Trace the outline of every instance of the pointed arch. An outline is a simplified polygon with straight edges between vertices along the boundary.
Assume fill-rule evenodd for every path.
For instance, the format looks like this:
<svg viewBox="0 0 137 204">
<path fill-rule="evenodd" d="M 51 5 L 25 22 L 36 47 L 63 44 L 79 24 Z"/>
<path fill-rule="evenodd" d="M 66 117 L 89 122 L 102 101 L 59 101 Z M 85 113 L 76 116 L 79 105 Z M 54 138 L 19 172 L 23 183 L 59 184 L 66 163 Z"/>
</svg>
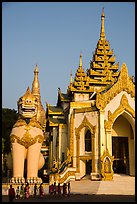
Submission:
<svg viewBox="0 0 137 204">
<path fill-rule="evenodd" d="M 125 111 L 127 111 L 134 119 L 135 117 L 135 112 L 131 107 L 128 102 L 128 100 L 125 94 L 123 94 L 121 99 L 119 107 L 113 112 L 115 113 L 111 113 L 111 111 L 108 111 L 108 122 L 106 119 L 104 124 L 105 128 L 106 129 L 109 130 L 107 129 L 111 130 L 113 124 L 117 117 Z"/>
<path fill-rule="evenodd" d="M 89 129 L 86 129 L 84 136 L 85 134 L 85 151 L 90 152 L 92 152 L 92 135 Z"/>
<path fill-rule="evenodd" d="M 96 126 L 93 126 L 88 120 L 86 116 L 85 116 L 82 122 L 79 127 L 75 129 L 76 135 L 76 139 L 80 139 L 80 132 L 84 127 L 89 129 L 91 133 L 93 136 L 94 138 L 95 136 L 95 130 Z"/>
<path fill-rule="evenodd" d="M 77 156 L 76 163 L 77 172 L 80 172 L 80 134 L 82 129 L 85 128 L 90 131 L 90 132 L 92 136 L 92 164 L 93 168 L 92 170 L 94 173 L 95 169 L 95 161 L 94 146 L 95 134 L 96 126 L 93 126 L 88 120 L 86 116 L 85 116 L 82 122 L 79 126 L 78 128 L 75 128 L 76 140 L 77 147 L 76 152 Z"/>
</svg>

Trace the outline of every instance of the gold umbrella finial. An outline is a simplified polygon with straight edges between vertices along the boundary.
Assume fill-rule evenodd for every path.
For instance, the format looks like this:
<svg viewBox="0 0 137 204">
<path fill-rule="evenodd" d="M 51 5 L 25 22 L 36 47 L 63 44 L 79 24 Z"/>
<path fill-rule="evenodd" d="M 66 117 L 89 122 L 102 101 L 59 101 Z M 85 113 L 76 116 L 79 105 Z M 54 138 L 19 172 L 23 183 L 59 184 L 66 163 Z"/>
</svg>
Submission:
<svg viewBox="0 0 137 204">
<path fill-rule="evenodd" d="M 104 10 L 104 6 L 102 9 L 101 22 L 101 29 L 100 36 L 101 40 L 105 38 L 105 30 L 104 21 L 105 17 Z"/>
</svg>

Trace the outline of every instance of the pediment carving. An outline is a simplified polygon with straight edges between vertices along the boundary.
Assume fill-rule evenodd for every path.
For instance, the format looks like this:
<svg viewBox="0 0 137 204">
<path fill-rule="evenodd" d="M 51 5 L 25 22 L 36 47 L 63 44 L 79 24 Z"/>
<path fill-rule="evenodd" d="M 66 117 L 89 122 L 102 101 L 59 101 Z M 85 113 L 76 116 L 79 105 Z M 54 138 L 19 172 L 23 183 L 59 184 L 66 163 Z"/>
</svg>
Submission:
<svg viewBox="0 0 137 204">
<path fill-rule="evenodd" d="M 106 91 L 105 91 L 102 93 L 98 91 L 97 94 L 96 101 L 96 105 L 98 109 L 103 110 L 110 101 L 118 94 L 123 91 L 126 91 L 129 95 L 130 93 L 131 97 L 135 97 L 135 86 L 133 82 L 132 81 L 131 77 L 129 77 L 128 72 L 128 71 L 127 67 L 125 63 L 123 63 L 121 69 L 120 74 L 118 78 L 118 80 L 111 88 Z"/>
</svg>

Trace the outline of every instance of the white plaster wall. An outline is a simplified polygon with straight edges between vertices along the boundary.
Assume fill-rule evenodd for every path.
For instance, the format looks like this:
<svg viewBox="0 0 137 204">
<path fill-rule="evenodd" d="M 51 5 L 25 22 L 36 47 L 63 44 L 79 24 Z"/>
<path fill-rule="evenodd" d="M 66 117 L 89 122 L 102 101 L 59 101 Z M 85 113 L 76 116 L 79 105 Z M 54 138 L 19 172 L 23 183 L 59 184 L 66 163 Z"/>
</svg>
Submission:
<svg viewBox="0 0 137 204">
<path fill-rule="evenodd" d="M 99 143 L 98 126 L 99 125 L 98 122 L 98 112 L 96 111 L 97 112 L 93 111 L 95 112 L 78 113 L 75 114 L 74 127 L 74 129 L 79 127 L 83 121 L 84 117 L 86 116 L 86 117 L 93 127 L 94 126 L 96 125 L 96 129 L 94 143 L 95 141 L 94 146 L 94 151 L 96 163 L 95 166 L 96 171 L 98 172 L 98 165 L 99 149 L 98 145 Z M 80 134 L 80 151 L 79 149 L 80 156 L 86 155 L 85 154 L 85 128 L 82 128 Z M 81 176 L 84 176 L 85 174 L 85 162 L 81 160 L 80 161 L 80 170 Z M 77 155 L 76 148 L 77 150 L 76 143 L 76 137 L 74 133 L 74 152 L 75 156 L 77 156 L 76 153 Z M 75 161 L 76 163 L 76 160 Z"/>
<path fill-rule="evenodd" d="M 105 108 L 105 119 L 108 120 L 108 111 L 110 110 L 112 113 L 119 107 L 122 95 L 125 94 L 128 100 L 129 106 L 130 104 L 131 108 L 135 110 L 135 98 L 131 97 L 131 95 L 124 91 L 121 92 L 114 97 L 107 105 Z"/>
<path fill-rule="evenodd" d="M 97 112 L 93 111 L 95 112 L 78 113 L 76 113 L 75 116 L 75 128 L 78 128 L 81 124 L 83 122 L 85 115 L 86 117 L 91 124 L 93 126 L 97 125 L 98 121 L 98 116 Z"/>
<path fill-rule="evenodd" d="M 80 138 L 80 155 L 84 155 L 85 153 L 85 129 L 84 127 L 81 131 Z"/>
<path fill-rule="evenodd" d="M 87 93 L 88 94 L 80 93 L 74 93 L 74 101 L 85 101 L 89 100 L 89 94 Z"/>
<path fill-rule="evenodd" d="M 76 167 L 76 154 L 77 150 L 76 152 L 77 148 L 76 138 L 75 129 L 77 121 L 76 120 L 74 116 L 74 128 L 73 132 L 74 130 L 73 137 L 73 146 L 74 144 L 73 149 L 73 167 Z"/>
<path fill-rule="evenodd" d="M 65 156 L 65 160 L 67 157 L 67 146 L 68 148 L 67 139 L 67 131 L 66 126 L 62 127 L 61 125 L 60 127 L 61 141 L 62 141 L 61 144 L 60 153 L 61 151 L 60 157 L 62 160 L 62 152 L 66 153 L 64 154 Z"/>
<path fill-rule="evenodd" d="M 86 171 L 86 166 L 84 161 L 82 160 L 80 160 L 80 170 L 81 176 L 83 176 L 87 173 L 86 172 L 85 169 Z"/>
<path fill-rule="evenodd" d="M 53 127 L 53 158 L 56 158 L 56 146 L 57 132 L 57 128 L 55 127 Z"/>
</svg>

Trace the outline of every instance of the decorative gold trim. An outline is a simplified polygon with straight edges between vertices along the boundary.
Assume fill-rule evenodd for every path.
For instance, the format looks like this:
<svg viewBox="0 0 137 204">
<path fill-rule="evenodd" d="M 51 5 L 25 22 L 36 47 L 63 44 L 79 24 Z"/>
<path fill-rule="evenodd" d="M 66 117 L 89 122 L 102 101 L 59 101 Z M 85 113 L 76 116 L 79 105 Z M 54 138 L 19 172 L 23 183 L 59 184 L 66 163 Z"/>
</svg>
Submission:
<svg viewBox="0 0 137 204">
<path fill-rule="evenodd" d="M 102 180 L 112 180 L 113 178 L 114 171 L 113 170 L 113 166 L 114 156 L 111 156 L 109 153 L 108 149 L 106 150 L 104 150 L 103 155 L 101 157 L 101 173 L 103 177 Z"/>
<path fill-rule="evenodd" d="M 111 129 L 112 126 L 114 122 L 118 115 L 119 115 L 124 111 L 126 111 L 131 114 L 134 119 L 135 117 L 135 112 L 131 107 L 128 102 L 128 100 L 125 94 L 123 94 L 121 98 L 120 104 L 118 108 L 117 108 L 112 115 L 111 111 L 108 111 L 108 121 L 106 120 L 105 119 L 104 126 L 106 130 L 106 131 Z"/>
<path fill-rule="evenodd" d="M 84 108 L 90 108 L 91 106 L 91 101 L 89 102 L 81 102 L 77 101 L 79 102 L 71 102 L 70 104 L 70 108 L 81 108 L 79 109 Z"/>
<path fill-rule="evenodd" d="M 80 150 L 79 152 L 80 146 L 80 133 L 83 128 L 88 128 L 90 131 L 92 135 L 92 165 L 93 167 L 92 172 L 96 171 L 95 170 L 95 161 L 94 163 L 95 158 L 95 154 L 94 150 L 95 152 L 94 147 L 95 143 L 94 139 L 95 141 L 95 136 L 96 126 L 93 126 L 88 120 L 86 116 L 85 116 L 82 122 L 78 128 L 75 128 L 76 140 L 77 148 L 76 146 L 77 150 L 77 154 L 76 167 L 77 170 L 75 171 L 80 172 Z"/>
<path fill-rule="evenodd" d="M 74 146 L 73 148 L 74 143 L 73 145 L 74 137 L 74 112 L 72 112 L 70 118 L 70 153 L 73 157 L 73 150 Z"/>
<path fill-rule="evenodd" d="M 88 127 L 90 129 L 91 133 L 93 136 L 94 138 L 95 136 L 95 134 L 96 126 L 93 126 L 88 120 L 86 116 L 85 116 L 82 122 L 78 128 L 75 128 L 76 135 L 76 139 L 80 139 L 80 133 L 81 129 L 85 128 L 83 127 Z"/>
<path fill-rule="evenodd" d="M 80 156 L 79 156 L 81 160 L 86 160 L 89 159 L 87 160 L 93 159 L 93 156 L 86 155 L 82 155 Z M 91 154 L 92 154 L 92 153 L 91 152 Z"/>
<path fill-rule="evenodd" d="M 75 176 L 75 171 L 69 171 L 61 178 L 60 179 L 60 184 L 64 183 L 69 176 Z"/>
<path fill-rule="evenodd" d="M 31 121 L 27 124 L 25 120 L 23 119 L 18 119 L 18 121 L 14 124 L 13 128 L 23 126 L 31 127 L 29 126 L 36 127 L 42 129 L 42 128 L 38 121 L 34 118 L 33 118 L 29 120 Z"/>
<path fill-rule="evenodd" d="M 75 113 L 78 113 L 89 112 L 93 111 L 91 107 L 86 107 L 88 108 L 83 108 L 75 109 Z"/>
<path fill-rule="evenodd" d="M 109 102 L 118 94 L 122 91 L 126 91 L 127 93 L 131 95 L 131 97 L 135 97 L 135 86 L 132 81 L 128 74 L 128 71 L 125 63 L 123 63 L 121 69 L 120 74 L 118 78 L 118 80 L 109 90 L 104 93 L 97 92 L 96 103 L 97 108 L 102 110 L 103 109 L 104 109 Z"/>
<path fill-rule="evenodd" d="M 11 143 L 14 143 L 16 139 L 18 144 L 19 142 L 19 144 L 25 146 L 23 147 L 27 148 L 32 145 L 36 143 L 38 138 L 38 143 L 42 143 L 44 139 L 45 138 L 41 135 L 38 135 L 33 138 L 31 136 L 27 131 L 21 139 L 19 139 L 21 138 L 13 134 L 10 136 L 10 139 Z"/>
</svg>

